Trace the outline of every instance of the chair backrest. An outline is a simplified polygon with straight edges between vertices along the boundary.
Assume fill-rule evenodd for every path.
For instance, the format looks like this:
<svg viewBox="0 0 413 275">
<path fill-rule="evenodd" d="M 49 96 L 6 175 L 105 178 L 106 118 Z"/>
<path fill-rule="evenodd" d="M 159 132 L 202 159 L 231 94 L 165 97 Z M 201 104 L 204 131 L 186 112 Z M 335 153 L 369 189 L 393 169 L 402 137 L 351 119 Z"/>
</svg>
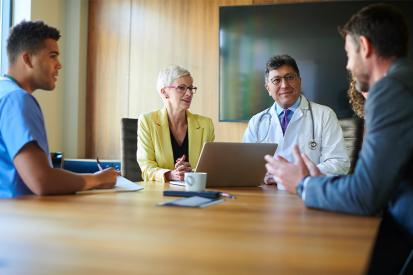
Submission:
<svg viewBox="0 0 413 275">
<path fill-rule="evenodd" d="M 141 171 L 136 158 L 137 146 L 137 137 L 138 119 L 128 118 L 122 118 L 121 121 L 121 171 L 123 176 L 128 179 L 132 181 L 142 181 Z"/>
<path fill-rule="evenodd" d="M 401 271 L 400 271 L 399 275 L 404 275 L 413 274 L 413 249 L 412 249 L 403 266 Z"/>
<path fill-rule="evenodd" d="M 354 171 L 355 164 L 357 160 L 359 151 L 360 151 L 362 143 L 363 133 L 364 129 L 363 120 L 356 118 L 349 118 L 345 119 L 340 119 L 339 122 L 343 132 L 345 147 L 350 158 L 351 164 L 350 173 Z"/>
</svg>

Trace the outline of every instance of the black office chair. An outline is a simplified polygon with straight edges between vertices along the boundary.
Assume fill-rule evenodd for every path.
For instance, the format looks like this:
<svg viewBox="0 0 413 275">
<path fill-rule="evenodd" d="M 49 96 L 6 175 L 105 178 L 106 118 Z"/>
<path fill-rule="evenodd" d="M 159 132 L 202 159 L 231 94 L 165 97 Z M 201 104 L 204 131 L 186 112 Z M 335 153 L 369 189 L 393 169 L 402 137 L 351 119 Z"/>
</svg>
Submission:
<svg viewBox="0 0 413 275">
<path fill-rule="evenodd" d="M 413 235 L 401 226 L 388 211 L 384 211 L 371 253 L 369 263 L 365 274 L 369 275 L 384 274 L 413 275 Z"/>
<path fill-rule="evenodd" d="M 400 275 L 406 275 L 413 274 L 413 250 L 411 250 L 411 251 L 399 274 Z"/>
<path fill-rule="evenodd" d="M 122 118 L 121 121 L 121 171 L 123 176 L 128 179 L 135 182 L 142 180 L 141 171 L 136 158 L 137 146 L 137 137 L 138 119 L 128 118 Z"/>
</svg>

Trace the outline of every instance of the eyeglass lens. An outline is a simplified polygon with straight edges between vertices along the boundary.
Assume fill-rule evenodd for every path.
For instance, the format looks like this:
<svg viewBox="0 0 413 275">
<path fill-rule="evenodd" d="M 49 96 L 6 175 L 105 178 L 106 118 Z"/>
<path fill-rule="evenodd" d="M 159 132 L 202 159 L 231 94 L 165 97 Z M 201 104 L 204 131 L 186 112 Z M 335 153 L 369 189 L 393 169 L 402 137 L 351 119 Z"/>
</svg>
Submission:
<svg viewBox="0 0 413 275">
<path fill-rule="evenodd" d="M 181 86 L 177 86 L 176 88 L 179 92 L 183 93 L 187 91 L 188 89 L 192 94 L 196 93 L 197 89 L 197 87 L 189 86 L 188 87 L 184 85 L 179 85 Z"/>
<path fill-rule="evenodd" d="M 290 83 L 294 82 L 297 76 L 293 74 L 287 74 L 287 75 L 280 77 L 275 77 L 272 79 L 271 80 L 272 83 L 277 86 L 281 85 L 282 81 L 282 79 L 283 79 L 290 84 Z"/>
</svg>

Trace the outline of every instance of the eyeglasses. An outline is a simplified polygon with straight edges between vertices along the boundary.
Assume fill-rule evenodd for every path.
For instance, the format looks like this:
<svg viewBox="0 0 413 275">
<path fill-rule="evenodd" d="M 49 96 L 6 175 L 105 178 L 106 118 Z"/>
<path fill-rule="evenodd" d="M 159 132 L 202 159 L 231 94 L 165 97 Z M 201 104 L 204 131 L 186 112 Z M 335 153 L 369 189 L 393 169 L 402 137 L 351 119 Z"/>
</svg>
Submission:
<svg viewBox="0 0 413 275">
<path fill-rule="evenodd" d="M 180 86 L 168 86 L 165 88 L 172 88 L 176 89 L 177 92 L 183 94 L 185 94 L 187 90 L 189 90 L 191 94 L 195 94 L 197 91 L 197 87 L 182 85 L 178 85 Z"/>
<path fill-rule="evenodd" d="M 298 77 L 297 75 L 293 74 L 288 74 L 284 76 L 281 76 L 283 77 L 277 76 L 275 77 L 270 80 L 276 87 L 280 86 L 282 82 L 282 78 L 283 79 L 289 84 L 292 84 Z"/>
</svg>

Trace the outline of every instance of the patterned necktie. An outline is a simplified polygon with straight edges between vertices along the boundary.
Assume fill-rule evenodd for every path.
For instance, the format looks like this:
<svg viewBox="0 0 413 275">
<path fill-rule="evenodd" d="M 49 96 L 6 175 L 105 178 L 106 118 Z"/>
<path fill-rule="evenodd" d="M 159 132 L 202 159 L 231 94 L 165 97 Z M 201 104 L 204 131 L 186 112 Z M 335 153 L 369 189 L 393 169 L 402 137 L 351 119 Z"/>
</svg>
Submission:
<svg viewBox="0 0 413 275">
<path fill-rule="evenodd" d="M 288 116 L 290 111 L 289 109 L 286 109 L 283 111 L 284 115 L 281 121 L 281 129 L 282 127 L 283 135 L 284 135 L 289 122 Z"/>
</svg>

